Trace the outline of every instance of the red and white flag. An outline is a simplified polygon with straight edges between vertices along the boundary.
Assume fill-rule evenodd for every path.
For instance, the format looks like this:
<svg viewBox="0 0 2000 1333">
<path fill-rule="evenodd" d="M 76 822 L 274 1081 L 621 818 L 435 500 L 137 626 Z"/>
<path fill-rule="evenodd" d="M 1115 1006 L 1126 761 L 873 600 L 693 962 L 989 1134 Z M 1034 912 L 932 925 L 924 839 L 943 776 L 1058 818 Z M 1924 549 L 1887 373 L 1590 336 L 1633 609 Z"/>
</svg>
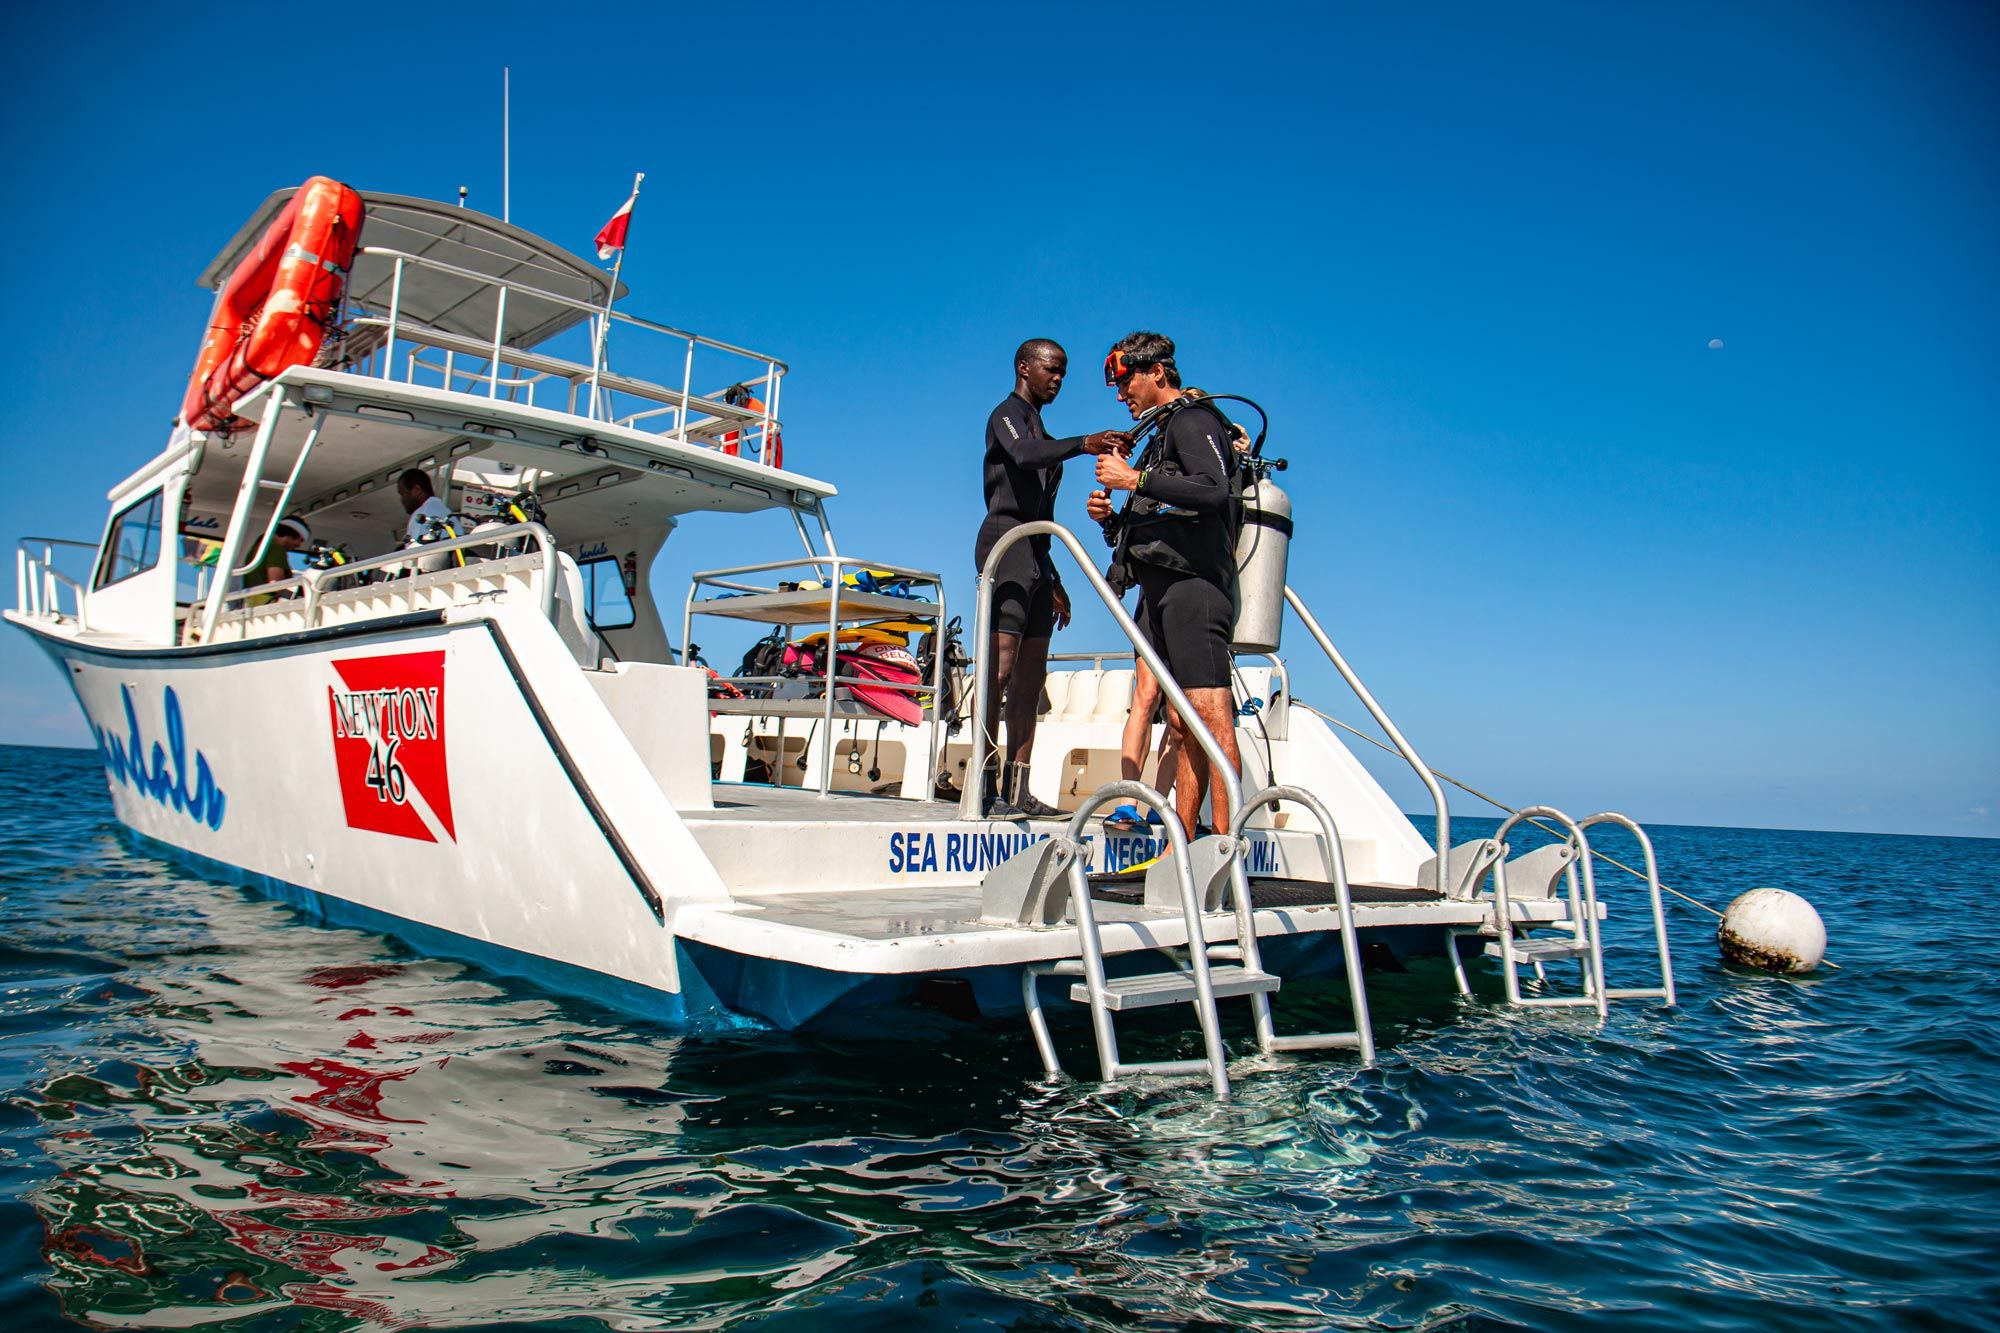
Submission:
<svg viewBox="0 0 2000 1333">
<path fill-rule="evenodd" d="M 637 188 L 598 233 L 596 237 L 597 253 L 600 260 L 609 260 L 621 248 L 625 246 L 632 213 L 636 202 Z"/>
</svg>

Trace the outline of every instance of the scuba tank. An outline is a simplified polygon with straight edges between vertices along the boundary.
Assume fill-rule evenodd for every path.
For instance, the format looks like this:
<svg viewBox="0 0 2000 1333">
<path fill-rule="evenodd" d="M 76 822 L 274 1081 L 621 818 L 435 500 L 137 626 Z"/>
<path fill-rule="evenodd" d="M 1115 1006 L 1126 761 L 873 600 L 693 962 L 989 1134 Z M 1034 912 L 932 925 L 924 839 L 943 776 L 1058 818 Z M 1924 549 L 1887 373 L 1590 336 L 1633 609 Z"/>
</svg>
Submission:
<svg viewBox="0 0 2000 1333">
<path fill-rule="evenodd" d="M 1237 607 L 1231 643 L 1235 651 L 1275 653 L 1278 649 L 1285 606 L 1289 544 L 1293 528 L 1291 500 L 1272 478 L 1271 472 L 1283 467 L 1283 460 L 1274 460 L 1275 465 L 1254 466 L 1255 478 L 1241 494 L 1242 522 L 1236 545 Z"/>
</svg>

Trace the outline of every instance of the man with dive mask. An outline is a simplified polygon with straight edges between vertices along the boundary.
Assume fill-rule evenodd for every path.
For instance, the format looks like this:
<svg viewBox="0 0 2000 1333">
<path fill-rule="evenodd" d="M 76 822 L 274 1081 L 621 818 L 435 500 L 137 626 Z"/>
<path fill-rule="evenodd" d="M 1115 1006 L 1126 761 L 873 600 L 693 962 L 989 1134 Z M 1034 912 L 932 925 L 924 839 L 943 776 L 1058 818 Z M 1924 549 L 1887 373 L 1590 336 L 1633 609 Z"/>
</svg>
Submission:
<svg viewBox="0 0 2000 1333">
<path fill-rule="evenodd" d="M 1106 382 L 1136 420 L 1150 411 L 1167 410 L 1166 420 L 1139 460 L 1112 453 L 1099 455 L 1096 471 L 1100 488 L 1089 497 L 1088 512 L 1117 535 L 1126 576 L 1141 589 L 1139 625 L 1232 767 L 1240 771 L 1231 683 L 1235 531 L 1232 477 L 1236 465 L 1229 421 L 1207 402 L 1186 402 L 1171 338 L 1141 330 L 1118 341 L 1105 360 Z M 1208 757 L 1186 732 L 1188 722 L 1169 707 L 1166 720 L 1172 738 L 1180 741 L 1174 800 L 1183 825 L 1193 834 L 1211 779 Z M 1213 800 L 1215 827 L 1226 830 L 1231 813 L 1220 790 Z M 1111 493 L 1131 492 L 1130 502 L 1122 516 L 1113 509 Z"/>
</svg>

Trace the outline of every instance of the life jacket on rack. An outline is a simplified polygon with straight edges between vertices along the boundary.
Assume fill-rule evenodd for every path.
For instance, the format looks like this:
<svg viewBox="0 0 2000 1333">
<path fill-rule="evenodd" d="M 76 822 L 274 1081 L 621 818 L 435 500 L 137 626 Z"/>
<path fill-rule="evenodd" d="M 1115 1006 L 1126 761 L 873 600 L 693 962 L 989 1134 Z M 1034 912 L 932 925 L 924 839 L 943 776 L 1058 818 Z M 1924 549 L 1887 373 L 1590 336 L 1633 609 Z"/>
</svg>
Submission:
<svg viewBox="0 0 2000 1333">
<path fill-rule="evenodd" d="M 232 410 L 237 398 L 294 366 L 314 362 L 333 328 L 364 220 L 362 199 L 353 188 L 324 177 L 313 177 L 298 189 L 253 249 L 238 264 L 219 291 L 183 405 L 182 418 L 194 430 L 224 431 L 237 425 Z"/>
<path fill-rule="evenodd" d="M 724 398 L 727 403 L 750 412 L 762 413 L 766 410 L 763 401 L 753 395 L 746 385 L 736 384 L 724 391 Z M 768 429 L 760 461 L 773 468 L 782 468 L 782 441 L 781 434 L 774 421 Z M 741 432 L 734 430 L 721 434 L 720 441 L 721 452 L 733 456 L 740 456 Z"/>
</svg>

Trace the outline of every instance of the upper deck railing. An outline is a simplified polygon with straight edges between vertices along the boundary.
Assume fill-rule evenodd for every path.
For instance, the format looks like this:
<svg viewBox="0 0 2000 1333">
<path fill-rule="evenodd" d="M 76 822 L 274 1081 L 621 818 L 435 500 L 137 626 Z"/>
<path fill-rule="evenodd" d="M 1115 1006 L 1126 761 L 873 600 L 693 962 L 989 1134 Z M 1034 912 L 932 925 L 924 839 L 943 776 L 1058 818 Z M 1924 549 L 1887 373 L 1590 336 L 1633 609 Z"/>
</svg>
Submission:
<svg viewBox="0 0 2000 1333">
<path fill-rule="evenodd" d="M 781 389 L 788 365 L 774 356 L 428 257 L 377 247 L 365 247 L 359 252 L 392 264 L 389 307 L 379 310 L 356 304 L 345 322 L 347 354 L 357 373 L 413 383 L 434 375 L 440 387 L 512 401 L 669 436 L 683 443 L 714 447 L 779 466 Z M 424 323 L 403 308 L 404 279 L 414 269 L 494 290 L 495 315 L 491 337 L 476 337 Z M 577 360 L 512 345 L 506 340 L 509 293 L 568 308 L 588 317 L 589 360 Z M 647 338 L 635 355 L 671 347 L 680 363 L 680 387 L 613 371 L 608 360 L 629 329 Z"/>
</svg>

